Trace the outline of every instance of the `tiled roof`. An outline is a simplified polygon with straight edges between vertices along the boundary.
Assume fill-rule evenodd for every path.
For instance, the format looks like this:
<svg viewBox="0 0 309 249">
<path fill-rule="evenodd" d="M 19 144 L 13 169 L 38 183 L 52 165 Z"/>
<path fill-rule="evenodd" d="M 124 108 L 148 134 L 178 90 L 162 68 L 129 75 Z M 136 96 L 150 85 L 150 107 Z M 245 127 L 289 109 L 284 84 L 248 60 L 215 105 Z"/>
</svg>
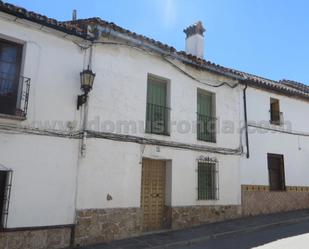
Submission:
<svg viewBox="0 0 309 249">
<path fill-rule="evenodd" d="M 288 80 L 276 81 L 254 75 L 230 68 L 224 67 L 197 57 L 182 51 L 178 51 L 173 47 L 163 43 L 123 28 L 111 22 L 105 21 L 99 18 L 80 19 L 75 21 L 60 22 L 42 15 L 29 11 L 25 9 L 8 3 L 4 3 L 0 0 L 0 11 L 47 26 L 67 33 L 87 39 L 92 39 L 87 35 L 88 29 L 88 25 L 98 25 L 105 27 L 133 38 L 153 45 L 169 53 L 174 54 L 186 59 L 191 64 L 202 69 L 206 68 L 215 72 L 225 74 L 233 75 L 238 78 L 240 78 L 249 85 L 278 92 L 285 94 L 307 98 L 309 99 L 309 86 L 296 82 Z"/>
<path fill-rule="evenodd" d="M 278 82 L 282 84 L 298 90 L 305 92 L 309 94 L 309 86 L 302 83 L 301 83 L 294 81 L 283 79 Z"/>
<path fill-rule="evenodd" d="M 83 30 L 74 25 L 69 25 L 71 24 L 67 23 L 60 22 L 56 20 L 34 12 L 26 10 L 27 9 L 12 4 L 6 3 L 0 0 L 0 11 L 9 14 L 13 15 L 19 18 L 28 20 L 33 22 L 38 23 L 47 27 L 55 29 L 69 34 L 83 38 L 87 38 L 86 36 L 86 32 Z"/>
</svg>

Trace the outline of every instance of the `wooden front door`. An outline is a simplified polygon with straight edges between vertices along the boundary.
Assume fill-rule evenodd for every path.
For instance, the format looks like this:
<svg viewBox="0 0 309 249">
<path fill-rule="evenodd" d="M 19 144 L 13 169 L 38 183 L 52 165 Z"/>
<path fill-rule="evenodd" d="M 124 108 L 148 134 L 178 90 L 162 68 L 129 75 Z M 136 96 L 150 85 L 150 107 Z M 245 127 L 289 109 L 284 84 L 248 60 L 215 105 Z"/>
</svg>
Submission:
<svg viewBox="0 0 309 249">
<path fill-rule="evenodd" d="M 165 186 L 166 170 L 166 166 L 165 161 L 154 160 L 144 159 L 142 166 L 142 175 L 141 204 L 144 214 L 144 221 L 143 225 L 144 231 L 160 230 L 160 229 L 164 228 L 165 199 Z"/>
</svg>

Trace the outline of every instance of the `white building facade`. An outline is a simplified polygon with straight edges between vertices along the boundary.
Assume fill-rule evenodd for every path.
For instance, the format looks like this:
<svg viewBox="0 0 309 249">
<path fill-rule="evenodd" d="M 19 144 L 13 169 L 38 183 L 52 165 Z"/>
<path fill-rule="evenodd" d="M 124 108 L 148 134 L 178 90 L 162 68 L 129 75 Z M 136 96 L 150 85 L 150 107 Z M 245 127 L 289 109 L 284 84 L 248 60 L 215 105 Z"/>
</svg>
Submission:
<svg viewBox="0 0 309 249">
<path fill-rule="evenodd" d="M 61 248 L 71 245 L 82 245 L 108 241 L 162 229 L 176 229 L 248 215 L 289 210 L 308 207 L 306 177 L 309 173 L 307 167 L 309 147 L 306 118 L 297 114 L 295 108 L 307 113 L 308 94 L 305 89 L 295 88 L 296 83 L 286 82 L 280 86 L 280 91 L 266 85 L 260 77 L 256 81 L 252 75 L 215 65 L 203 60 L 203 50 L 200 46 L 204 31 L 201 22 L 186 29 L 188 52 L 178 52 L 173 48 L 96 18 L 69 22 L 58 22 L 14 6 L 1 3 L 0 8 L 0 175 L 1 227 L 0 248 L 25 248 L 23 241 L 28 241 L 29 248 Z M 80 73 L 88 69 L 95 73 L 94 85 L 84 101 L 77 107 L 77 96 L 83 94 L 80 88 Z M 263 197 L 266 203 L 269 195 L 278 195 L 278 200 L 285 198 L 299 198 L 300 206 L 287 204 L 278 208 L 271 206 L 265 210 L 257 202 Z M 267 158 L 268 154 L 278 155 L 276 162 L 284 155 L 284 185 L 277 177 L 282 174 L 281 166 L 276 166 L 270 182 Z M 281 129 L 280 133 L 259 133 L 251 130 L 263 130 L 256 121 L 269 120 L 269 105 L 273 110 L 274 123 L 270 125 L 271 129 Z M 282 117 L 293 124 L 291 129 L 284 129 Z M 276 86 L 277 82 L 270 82 L 270 86 Z M 197 47 L 192 45 L 197 38 Z"/>
</svg>

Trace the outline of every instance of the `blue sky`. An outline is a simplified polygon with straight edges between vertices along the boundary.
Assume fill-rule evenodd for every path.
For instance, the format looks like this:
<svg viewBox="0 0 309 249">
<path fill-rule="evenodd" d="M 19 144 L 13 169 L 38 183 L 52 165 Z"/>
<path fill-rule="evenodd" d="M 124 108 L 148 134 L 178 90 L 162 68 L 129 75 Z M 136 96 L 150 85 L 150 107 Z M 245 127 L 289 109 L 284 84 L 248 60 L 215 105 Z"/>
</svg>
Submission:
<svg viewBox="0 0 309 249">
<path fill-rule="evenodd" d="M 130 30 L 150 37 L 173 46 L 178 50 L 184 50 L 184 43 L 185 37 L 183 29 L 201 19 L 206 29 L 205 40 L 205 59 L 223 65 L 276 80 L 285 78 L 309 84 L 309 1 L 304 0 L 179 0 L 54 0 L 11 0 L 10 3 L 15 4 L 59 20 L 67 20 L 71 18 L 73 8 L 77 9 L 79 19 L 96 16 L 119 25 Z"/>
</svg>

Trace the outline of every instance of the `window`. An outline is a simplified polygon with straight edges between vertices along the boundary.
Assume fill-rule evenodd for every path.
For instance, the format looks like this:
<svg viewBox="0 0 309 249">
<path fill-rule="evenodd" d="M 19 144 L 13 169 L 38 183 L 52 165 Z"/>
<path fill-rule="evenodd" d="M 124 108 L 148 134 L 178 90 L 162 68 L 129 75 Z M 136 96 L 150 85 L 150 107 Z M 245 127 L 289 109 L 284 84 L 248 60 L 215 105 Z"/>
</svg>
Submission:
<svg viewBox="0 0 309 249">
<path fill-rule="evenodd" d="M 271 124 L 280 125 L 282 121 L 282 112 L 281 114 L 280 109 L 279 100 L 277 99 L 271 98 L 270 101 L 270 122 Z"/>
<path fill-rule="evenodd" d="M 200 140 L 208 142 L 216 142 L 216 119 L 214 116 L 214 101 L 215 97 L 213 93 L 205 92 L 207 91 L 198 90 L 197 95 L 197 139 Z"/>
<path fill-rule="evenodd" d="M 165 135 L 169 135 L 169 110 L 167 103 L 167 87 L 168 83 L 167 80 L 160 79 L 153 76 L 148 76 L 147 93 L 147 99 L 146 122 L 146 132 L 149 133 Z"/>
<path fill-rule="evenodd" d="M 218 198 L 218 182 L 217 175 L 218 177 L 216 165 L 217 166 L 218 165 L 214 162 L 198 162 L 198 200 L 217 200 Z"/>
<path fill-rule="evenodd" d="M 20 76 L 22 53 L 23 45 L 15 43 L 1 39 L 0 40 L 0 113 L 3 114 L 25 116 L 28 100 L 28 96 L 30 84 L 30 79 Z"/>
<path fill-rule="evenodd" d="M 269 189 L 275 191 L 285 190 L 285 182 L 284 163 L 284 159 L 283 155 L 273 154 L 268 154 L 268 159 L 269 179 Z"/>
<path fill-rule="evenodd" d="M 9 203 L 10 191 L 11 187 L 12 175 L 12 171 L 4 171 L 0 169 L 0 228 L 2 228 L 6 227 L 8 211 Z"/>
</svg>

